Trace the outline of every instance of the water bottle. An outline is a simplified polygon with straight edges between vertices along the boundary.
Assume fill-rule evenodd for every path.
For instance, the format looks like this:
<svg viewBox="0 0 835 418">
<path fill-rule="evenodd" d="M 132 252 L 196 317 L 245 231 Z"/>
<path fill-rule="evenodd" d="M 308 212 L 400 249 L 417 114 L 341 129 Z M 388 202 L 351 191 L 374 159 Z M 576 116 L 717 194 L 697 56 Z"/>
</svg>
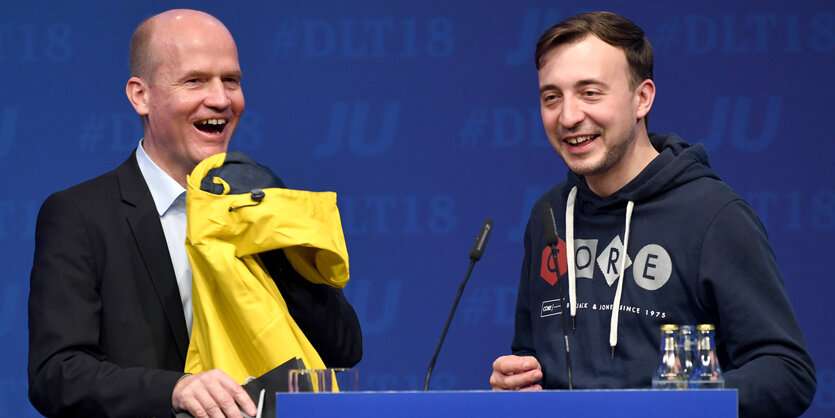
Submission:
<svg viewBox="0 0 835 418">
<path fill-rule="evenodd" d="M 680 334 L 680 356 L 682 363 L 682 370 L 687 380 L 692 375 L 695 364 L 696 347 L 695 334 L 695 325 L 681 325 L 679 330 Z"/>
<path fill-rule="evenodd" d="M 652 387 L 656 389 L 687 389 L 687 380 L 682 370 L 682 364 L 679 356 L 678 331 L 678 326 L 673 324 L 665 324 L 661 326 L 660 363 L 652 378 Z"/>
<path fill-rule="evenodd" d="M 696 355 L 696 364 L 689 378 L 689 386 L 693 389 L 724 389 L 724 379 L 716 353 L 715 334 L 715 327 L 711 324 L 701 324 L 696 327 L 697 332 L 696 337 L 697 350 Z"/>
</svg>

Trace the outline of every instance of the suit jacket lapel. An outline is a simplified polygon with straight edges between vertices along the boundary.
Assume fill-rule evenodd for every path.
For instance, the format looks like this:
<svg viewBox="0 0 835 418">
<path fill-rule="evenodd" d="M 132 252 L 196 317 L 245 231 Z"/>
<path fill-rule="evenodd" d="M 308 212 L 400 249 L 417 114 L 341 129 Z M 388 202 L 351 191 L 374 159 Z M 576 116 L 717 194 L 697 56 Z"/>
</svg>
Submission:
<svg viewBox="0 0 835 418">
<path fill-rule="evenodd" d="M 173 268 L 160 221 L 152 197 L 139 168 L 134 154 L 116 170 L 121 196 L 127 207 L 126 218 L 151 281 L 159 298 L 178 348 L 185 362 L 189 341 L 182 304 Z"/>
</svg>

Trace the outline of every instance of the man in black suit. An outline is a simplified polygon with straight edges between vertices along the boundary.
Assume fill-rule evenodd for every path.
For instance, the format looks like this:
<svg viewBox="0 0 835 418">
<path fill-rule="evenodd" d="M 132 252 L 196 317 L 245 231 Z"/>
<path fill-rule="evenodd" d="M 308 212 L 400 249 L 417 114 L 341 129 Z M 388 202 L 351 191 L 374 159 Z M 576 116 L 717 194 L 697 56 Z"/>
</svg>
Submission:
<svg viewBox="0 0 835 418">
<path fill-rule="evenodd" d="M 29 305 L 29 397 L 35 407 L 47 416 L 169 416 L 174 411 L 187 411 L 196 416 L 241 416 L 240 410 L 255 416 L 256 407 L 238 383 L 219 369 L 187 376 L 183 371 L 191 326 L 191 273 L 184 247 L 185 229 L 184 195 L 187 175 L 202 159 L 225 151 L 245 107 L 235 40 L 221 22 L 206 13 L 190 10 L 170 10 L 142 22 L 131 39 L 131 76 L 125 89 L 129 100 L 142 120 L 144 137 L 134 153 L 118 169 L 53 195 L 45 201 L 38 216 Z M 362 356 L 361 336 L 357 317 L 340 290 L 322 285 L 313 285 L 288 269 L 282 254 L 265 264 L 277 263 L 282 274 L 275 280 L 287 303 L 291 314 L 328 366 L 354 366 Z"/>
</svg>

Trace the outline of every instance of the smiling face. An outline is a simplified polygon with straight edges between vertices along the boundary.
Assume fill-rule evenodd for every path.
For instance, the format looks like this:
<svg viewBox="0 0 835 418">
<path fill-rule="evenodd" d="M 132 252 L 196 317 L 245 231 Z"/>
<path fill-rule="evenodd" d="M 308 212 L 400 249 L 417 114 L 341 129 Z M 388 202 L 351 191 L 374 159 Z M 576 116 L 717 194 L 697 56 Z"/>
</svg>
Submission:
<svg viewBox="0 0 835 418">
<path fill-rule="evenodd" d="M 185 185 L 186 176 L 200 161 L 214 154 L 225 152 L 245 106 L 241 85 L 241 75 L 236 46 L 231 35 L 219 21 L 204 13 L 192 11 L 171 11 L 152 18 L 154 27 L 149 49 L 155 56 L 156 66 L 146 78 L 133 77 L 128 81 L 127 94 L 137 112 L 144 117 L 144 136 L 143 147 L 154 162 L 181 184 Z"/>
<path fill-rule="evenodd" d="M 541 115 L 548 139 L 572 172 L 585 176 L 590 187 L 599 195 L 605 196 L 617 190 L 637 175 L 657 153 L 651 147 L 642 118 L 648 113 L 654 94 L 654 86 L 651 80 L 645 80 L 635 87 L 630 84 L 628 64 L 623 50 L 608 44 L 592 34 L 579 40 L 557 46 L 545 55 L 539 73 Z"/>
</svg>

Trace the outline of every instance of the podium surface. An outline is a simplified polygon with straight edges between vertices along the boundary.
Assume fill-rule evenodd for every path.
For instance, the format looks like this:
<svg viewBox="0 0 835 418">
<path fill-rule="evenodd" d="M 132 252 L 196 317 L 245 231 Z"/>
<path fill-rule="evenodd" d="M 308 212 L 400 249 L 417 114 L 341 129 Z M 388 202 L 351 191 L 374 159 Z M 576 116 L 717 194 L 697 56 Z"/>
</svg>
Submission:
<svg viewBox="0 0 835 418">
<path fill-rule="evenodd" d="M 298 393 L 276 393 L 276 416 L 373 417 L 497 417 L 538 416 L 629 417 L 670 416 L 683 417 L 738 417 L 737 390 L 653 390 L 592 390 L 523 392 L 463 391 L 405 392 Z"/>
</svg>

